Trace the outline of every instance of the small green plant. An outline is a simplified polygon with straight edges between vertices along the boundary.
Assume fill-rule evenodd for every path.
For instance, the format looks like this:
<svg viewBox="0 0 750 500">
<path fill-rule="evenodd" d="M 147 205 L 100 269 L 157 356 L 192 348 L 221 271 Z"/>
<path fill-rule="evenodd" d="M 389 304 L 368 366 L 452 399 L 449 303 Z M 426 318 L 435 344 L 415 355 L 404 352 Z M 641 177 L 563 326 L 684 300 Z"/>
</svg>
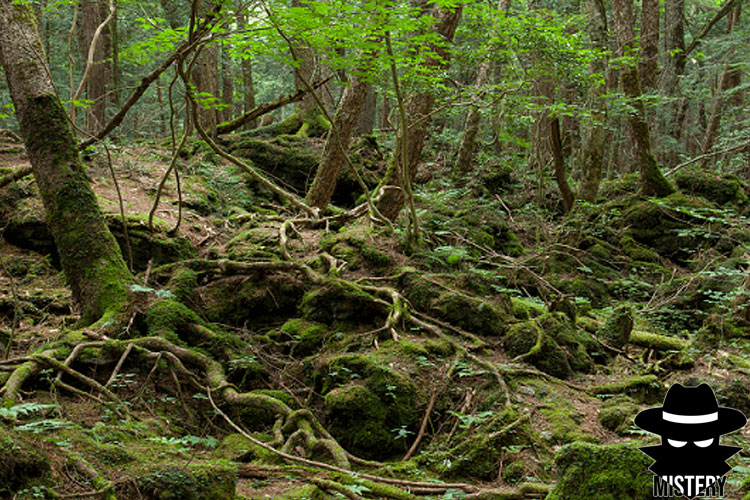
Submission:
<svg viewBox="0 0 750 500">
<path fill-rule="evenodd" d="M 57 409 L 57 405 L 51 404 L 27 403 L 15 405 L 9 408 L 0 408 L 0 418 L 8 420 L 15 420 L 25 418 L 49 410 Z"/>
<path fill-rule="evenodd" d="M 412 431 L 408 430 L 406 425 L 402 425 L 401 427 L 392 429 L 391 431 L 395 436 L 396 439 L 406 439 L 406 438 L 415 433 Z"/>
</svg>

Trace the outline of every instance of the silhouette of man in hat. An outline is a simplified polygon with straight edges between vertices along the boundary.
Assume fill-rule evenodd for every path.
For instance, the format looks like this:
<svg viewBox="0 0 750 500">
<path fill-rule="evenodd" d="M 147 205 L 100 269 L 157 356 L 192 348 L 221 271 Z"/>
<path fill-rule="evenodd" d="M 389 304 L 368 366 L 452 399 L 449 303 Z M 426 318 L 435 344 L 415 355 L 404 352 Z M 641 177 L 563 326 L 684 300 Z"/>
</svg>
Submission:
<svg viewBox="0 0 750 500">
<path fill-rule="evenodd" d="M 663 478 L 670 477 L 701 477 L 712 476 L 718 480 L 732 469 L 725 461 L 742 449 L 740 447 L 724 446 L 720 444 L 720 436 L 733 432 L 743 427 L 748 421 L 743 413 L 733 408 L 719 407 L 714 393 L 710 386 L 704 383 L 694 387 L 686 387 L 680 384 L 674 384 L 667 393 L 662 407 L 650 408 L 639 413 L 635 418 L 635 424 L 645 430 L 661 436 L 662 444 L 655 446 L 642 447 L 639 449 L 656 461 L 649 468 L 654 474 Z M 688 498 L 698 496 L 701 492 L 693 490 Z"/>
</svg>

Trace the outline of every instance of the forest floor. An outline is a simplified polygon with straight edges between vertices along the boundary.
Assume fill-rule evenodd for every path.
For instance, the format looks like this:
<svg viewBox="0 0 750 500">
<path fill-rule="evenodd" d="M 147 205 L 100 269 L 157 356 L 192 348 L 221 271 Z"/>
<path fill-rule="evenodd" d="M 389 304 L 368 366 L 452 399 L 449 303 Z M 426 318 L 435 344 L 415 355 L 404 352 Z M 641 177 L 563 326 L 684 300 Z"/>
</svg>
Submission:
<svg viewBox="0 0 750 500">
<path fill-rule="evenodd" d="M 309 409 L 312 430 L 298 440 L 270 408 L 219 404 L 163 353 L 152 357 L 137 348 L 124 352 L 94 346 L 69 364 L 74 371 L 107 387 L 117 398 L 83 380 L 49 367 L 23 386 L 20 400 L 0 408 L 0 498 L 306 499 L 341 498 L 650 498 L 650 460 L 636 448 L 659 438 L 634 426 L 633 417 L 642 409 L 660 405 L 672 383 L 709 383 L 721 404 L 750 413 L 750 293 L 746 271 L 750 265 L 750 186 L 734 177 L 686 169 L 674 175 L 681 192 L 659 200 L 637 196 L 638 180 L 631 175 L 604 184 L 599 203 L 579 203 L 573 214 L 562 216 L 556 194 L 499 166 L 481 168 L 467 180 L 452 182 L 446 166 L 435 162 L 426 167 L 415 197 L 423 236 L 420 245 L 406 247 L 402 224 L 391 229 L 335 214 L 321 223 L 294 216 L 276 199 L 197 142 L 179 156 L 180 190 L 169 176 L 150 230 L 147 218 L 170 157 L 169 149 L 152 143 L 110 150 L 127 221 L 125 237 L 117 193 L 103 149 L 86 154 L 87 171 L 111 229 L 141 283 L 131 290 L 154 303 L 186 305 L 210 334 L 201 339 L 178 319 L 134 312 L 125 331 L 107 334 L 122 341 L 156 335 L 220 362 L 232 388 L 283 403 L 297 415 Z M 0 188 L 0 380 L 3 384 L 24 359 L 74 328 L 77 318 L 31 176 Z M 744 449 L 731 459 L 726 498 L 740 498 L 750 490 L 750 427 L 721 439 Z M 293 144 L 275 145 L 292 151 L 296 173 L 274 172 L 293 187 L 315 167 Z M 10 142 L 0 146 L 3 173 L 27 163 Z M 382 155 L 374 147 L 356 158 L 373 171 L 383 167 Z M 317 467 L 320 462 L 357 470 L 359 475 Z M 357 200 L 344 181 L 337 200 Z M 348 452 L 343 459 L 327 443 L 328 436 Z M 314 462 L 285 461 L 274 449 Z M 186 372 L 200 375 L 201 367 L 188 365 Z"/>
</svg>

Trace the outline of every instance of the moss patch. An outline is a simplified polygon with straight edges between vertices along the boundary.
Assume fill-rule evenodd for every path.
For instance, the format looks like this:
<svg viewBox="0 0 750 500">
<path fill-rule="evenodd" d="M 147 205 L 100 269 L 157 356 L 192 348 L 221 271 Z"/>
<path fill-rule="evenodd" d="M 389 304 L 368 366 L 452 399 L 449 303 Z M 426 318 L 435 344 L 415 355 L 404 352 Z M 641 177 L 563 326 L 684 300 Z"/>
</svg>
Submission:
<svg viewBox="0 0 750 500">
<path fill-rule="evenodd" d="M 652 474 L 648 470 L 651 460 L 635 446 L 624 444 L 602 446 L 581 442 L 576 442 L 563 447 L 554 459 L 562 477 L 553 491 L 547 496 L 547 500 L 588 500 L 594 498 L 598 500 L 619 500 L 624 499 L 647 500 L 652 498 Z"/>
</svg>

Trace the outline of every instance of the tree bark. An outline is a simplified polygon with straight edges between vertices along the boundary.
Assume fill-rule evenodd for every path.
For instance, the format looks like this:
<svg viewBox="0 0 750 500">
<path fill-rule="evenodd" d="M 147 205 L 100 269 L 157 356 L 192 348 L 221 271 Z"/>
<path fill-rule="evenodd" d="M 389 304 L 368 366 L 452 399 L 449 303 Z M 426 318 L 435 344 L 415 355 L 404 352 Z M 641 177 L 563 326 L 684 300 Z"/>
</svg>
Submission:
<svg viewBox="0 0 750 500">
<path fill-rule="evenodd" d="M 471 106 L 467 114 L 464 130 L 458 151 L 455 168 L 458 174 L 464 174 L 470 170 L 474 156 L 476 147 L 476 138 L 479 131 L 481 119 L 481 114 L 478 106 Z M 475 89 L 480 90 L 489 82 L 490 74 L 490 65 L 489 61 L 483 61 L 479 67 L 475 83 Z"/>
<path fill-rule="evenodd" d="M 219 122 L 222 123 L 231 120 L 233 116 L 234 92 L 234 68 L 232 59 L 229 55 L 226 44 L 221 48 L 221 99 L 223 107 L 219 111 Z"/>
<path fill-rule="evenodd" d="M 0 0 L 0 61 L 5 71 L 24 143 L 45 208 L 47 222 L 60 256 L 63 269 L 75 301 L 80 306 L 83 323 L 92 323 L 106 313 L 123 307 L 127 298 L 127 284 L 132 282 L 132 277 L 123 260 L 118 246 L 107 227 L 79 158 L 78 149 L 65 114 L 49 75 L 43 48 L 32 9 L 28 3 Z"/>
<path fill-rule="evenodd" d="M 315 70 L 315 59 L 313 50 L 301 40 L 294 40 L 295 44 L 294 50 L 297 60 L 299 66 L 294 73 L 295 90 L 300 91 L 306 91 L 307 89 L 302 78 L 311 84 L 313 82 Z M 297 102 L 297 109 L 300 117 L 304 117 L 307 112 L 316 107 L 315 97 L 311 94 L 306 94 L 301 101 Z M 300 0 L 292 0 L 290 5 L 294 8 L 302 8 L 306 5 L 304 1 Z"/>
<path fill-rule="evenodd" d="M 353 74 L 349 78 L 349 85 L 345 88 L 328 134 L 319 166 L 307 197 L 308 204 L 323 210 L 327 207 L 335 189 L 338 176 L 344 163 L 353 129 L 357 123 L 368 91 L 371 87 L 370 83 Z"/>
<path fill-rule="evenodd" d="M 555 117 L 548 120 L 550 128 L 551 149 L 555 171 L 556 180 L 562 196 L 565 213 L 569 213 L 572 208 L 575 201 L 575 196 L 570 187 L 567 178 L 567 168 L 564 157 L 560 132 L 560 123 L 559 118 Z"/>
<path fill-rule="evenodd" d="M 367 134 L 372 134 L 374 129 L 376 112 L 377 98 L 373 87 L 369 85 L 355 130 L 355 134 L 360 136 Z"/>
<path fill-rule="evenodd" d="M 94 57 L 85 86 L 86 99 L 92 101 L 86 109 L 85 114 L 85 129 L 92 134 L 98 131 L 106 122 L 106 89 L 111 80 L 112 74 L 109 61 L 111 50 L 111 25 L 107 25 L 104 29 L 98 39 L 94 53 Z M 83 61 L 87 61 L 89 48 L 91 44 L 96 30 L 107 17 L 109 12 L 108 0 L 81 0 L 81 26 L 80 47 Z"/>
<path fill-rule="evenodd" d="M 417 92 L 409 98 L 407 104 L 407 115 L 411 120 L 406 136 L 407 140 L 405 145 L 403 130 L 399 129 L 396 139 L 396 147 L 390 160 L 388 169 L 380 186 L 382 193 L 378 202 L 378 208 L 382 214 L 390 220 L 394 220 L 400 212 L 406 200 L 404 192 L 404 180 L 398 166 L 405 147 L 408 160 L 407 169 L 411 181 L 416 175 L 425 138 L 428 132 L 431 121 L 429 117 L 436 99 L 434 92 Z M 452 10 L 444 10 L 436 6 L 433 15 L 437 20 L 435 31 L 449 43 L 452 41 L 462 13 L 462 5 L 460 4 Z M 450 55 L 444 47 L 434 47 L 437 56 L 428 60 L 426 65 L 439 69 L 448 63 Z"/>
<path fill-rule="evenodd" d="M 684 73 L 686 60 L 684 28 L 684 0 L 665 0 L 665 53 L 664 66 L 661 77 L 661 87 L 662 93 L 673 102 L 668 102 L 669 111 L 664 119 L 659 121 L 659 127 L 664 133 L 672 138 L 672 144 L 664 154 L 664 160 L 667 168 L 671 168 L 679 163 L 682 135 L 687 109 L 687 102 L 682 98 L 681 83 L 681 78 Z"/>
<path fill-rule="evenodd" d="M 607 73 L 607 56 L 603 55 L 592 61 L 590 69 L 593 74 L 601 74 L 604 81 L 596 84 L 591 88 L 590 97 L 591 118 L 587 128 L 581 154 L 581 180 L 577 198 L 594 203 L 597 196 L 601 180 L 607 142 L 607 132 L 605 128 L 607 116 L 607 110 L 606 101 L 603 96 L 607 91 L 606 77 Z M 606 51 L 608 46 L 606 10 L 603 0 L 586 0 L 585 4 L 592 46 L 596 49 Z"/>
<path fill-rule="evenodd" d="M 660 4 L 659 0 L 642 0 L 641 19 L 641 37 L 640 41 L 641 49 L 641 59 L 639 68 L 643 90 L 652 90 L 656 88 L 658 77 L 658 53 L 659 31 Z"/>
<path fill-rule="evenodd" d="M 621 80 L 623 91 L 634 110 L 630 112 L 628 119 L 631 137 L 636 149 L 638 167 L 640 172 L 641 188 L 644 195 L 664 197 L 675 191 L 668 180 L 663 176 L 652 151 L 650 133 L 643 102 L 637 64 L 625 65 L 621 70 Z M 613 0 L 614 22 L 617 41 L 619 47 L 618 55 L 632 56 L 634 44 L 634 31 L 633 0 Z"/>
<path fill-rule="evenodd" d="M 738 82 L 737 77 L 741 72 L 738 65 L 734 65 L 729 63 L 725 63 L 722 70 L 716 94 L 716 98 L 711 113 L 711 117 L 708 122 L 702 143 L 701 154 L 706 154 L 713 148 L 721 121 L 723 108 L 728 99 L 727 94 Z M 727 17 L 727 34 L 731 34 L 739 19 L 741 2 L 738 2 Z M 702 168 L 707 165 L 709 158 L 705 158 L 702 163 Z"/>
</svg>

